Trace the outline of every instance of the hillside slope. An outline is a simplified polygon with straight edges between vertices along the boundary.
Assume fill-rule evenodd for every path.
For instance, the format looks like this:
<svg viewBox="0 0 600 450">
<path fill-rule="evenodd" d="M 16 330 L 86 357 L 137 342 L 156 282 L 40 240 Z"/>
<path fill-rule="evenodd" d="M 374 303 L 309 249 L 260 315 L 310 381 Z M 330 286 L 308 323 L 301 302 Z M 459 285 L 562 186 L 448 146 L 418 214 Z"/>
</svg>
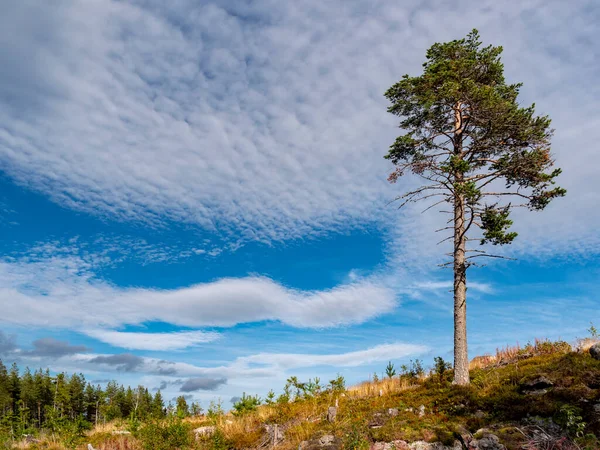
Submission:
<svg viewBox="0 0 600 450">
<path fill-rule="evenodd" d="M 390 450 L 394 448 L 427 449 L 598 449 L 600 445 L 600 363 L 586 351 L 574 351 L 564 342 L 539 341 L 524 348 L 506 348 L 493 357 L 477 358 L 471 371 L 472 386 L 460 387 L 451 385 L 452 371 L 440 366 L 426 377 L 414 366 L 405 369 L 401 375 L 344 389 L 339 384 L 315 393 L 314 384 L 294 382 L 288 390 L 277 399 L 271 396 L 271 404 L 259 406 L 250 401 L 234 415 L 213 410 L 206 416 L 184 419 L 170 418 L 165 421 L 150 423 L 123 422 L 119 425 L 132 433 L 126 434 L 96 430 L 79 440 L 79 448 L 86 449 L 89 442 L 97 450 L 197 448 L 202 449 L 238 449 L 267 448 L 312 450 L 345 448 L 356 449 Z M 76 448 L 57 445 L 52 447 L 43 442 L 22 444 L 20 448 Z"/>
</svg>

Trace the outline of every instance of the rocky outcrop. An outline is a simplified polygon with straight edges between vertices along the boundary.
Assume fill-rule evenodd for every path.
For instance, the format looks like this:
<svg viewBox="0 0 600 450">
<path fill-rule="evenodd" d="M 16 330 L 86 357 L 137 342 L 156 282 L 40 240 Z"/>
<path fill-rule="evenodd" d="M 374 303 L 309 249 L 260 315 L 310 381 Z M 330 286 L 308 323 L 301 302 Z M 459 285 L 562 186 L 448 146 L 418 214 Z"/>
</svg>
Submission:
<svg viewBox="0 0 600 450">
<path fill-rule="evenodd" d="M 195 429 L 193 431 L 197 439 L 203 437 L 205 437 L 210 436 L 216 432 L 216 427 L 214 426 L 203 426 Z"/>
<path fill-rule="evenodd" d="M 469 450 L 505 450 L 505 446 L 501 444 L 498 437 L 492 434 L 489 434 L 479 439 L 473 439 L 469 442 L 468 447 Z"/>
<path fill-rule="evenodd" d="M 547 393 L 548 389 L 554 386 L 554 383 L 544 376 L 541 376 L 534 379 L 521 384 L 519 387 L 520 392 L 526 394 L 541 395 Z"/>
</svg>

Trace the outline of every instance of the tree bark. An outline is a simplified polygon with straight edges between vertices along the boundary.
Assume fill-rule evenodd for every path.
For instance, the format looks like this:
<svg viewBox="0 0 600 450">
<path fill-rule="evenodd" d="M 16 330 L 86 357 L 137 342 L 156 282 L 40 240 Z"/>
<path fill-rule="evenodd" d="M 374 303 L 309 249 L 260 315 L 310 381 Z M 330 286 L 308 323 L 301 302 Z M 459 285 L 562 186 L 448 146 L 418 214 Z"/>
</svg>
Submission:
<svg viewBox="0 0 600 450">
<path fill-rule="evenodd" d="M 466 318 L 466 271 L 467 267 L 465 256 L 466 245 L 465 226 L 465 202 L 464 195 L 461 189 L 464 181 L 464 174 L 459 169 L 455 172 L 454 214 L 454 250 L 453 254 L 454 288 L 454 385 L 469 385 L 469 366 L 467 342 Z M 462 119 L 461 104 L 457 103 L 455 111 L 455 134 L 454 151 L 456 156 L 462 159 Z"/>
</svg>

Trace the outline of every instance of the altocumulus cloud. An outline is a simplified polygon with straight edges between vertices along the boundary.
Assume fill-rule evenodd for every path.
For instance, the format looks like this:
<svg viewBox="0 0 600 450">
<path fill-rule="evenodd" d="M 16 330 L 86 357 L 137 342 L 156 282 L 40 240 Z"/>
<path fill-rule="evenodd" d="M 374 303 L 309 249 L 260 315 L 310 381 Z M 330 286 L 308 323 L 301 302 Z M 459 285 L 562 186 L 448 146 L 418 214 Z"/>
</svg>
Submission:
<svg viewBox="0 0 600 450">
<path fill-rule="evenodd" d="M 594 0 L 577 1 L 577 7 L 560 1 L 525 0 L 509 8 L 501 2 L 457 0 L 450 9 L 443 0 L 428 2 L 383 0 L 366 8 L 361 3 L 309 0 L 301 4 L 263 0 L 250 3 L 182 1 L 166 6 L 160 2 L 68 2 L 59 7 L 29 0 L 13 2 L 0 19 L 0 41 L 15 43 L 2 48 L 3 71 L 0 75 L 0 165 L 8 175 L 43 193 L 64 206 L 116 218 L 143 221 L 177 220 L 212 229 L 216 220 L 222 233 L 233 239 L 275 241 L 357 226 L 369 222 L 392 224 L 381 206 L 396 194 L 384 181 L 389 167 L 381 157 L 395 136 L 395 120 L 386 114 L 382 93 L 405 72 L 419 72 L 425 50 L 432 42 L 463 37 L 472 24 L 479 24 L 485 41 L 505 45 L 509 79 L 525 82 L 523 101 L 535 100 L 541 110 L 555 119 L 558 162 L 565 170 L 561 182 L 575 198 L 586 197 L 586 202 L 567 202 L 544 213 L 544 220 L 524 218 L 523 236 L 528 242 L 517 249 L 524 253 L 598 250 L 600 244 L 594 225 L 600 221 L 600 212 L 584 207 L 599 200 L 596 143 L 599 139 L 598 86 L 599 61 L 594 41 L 598 11 Z M 420 219 L 415 214 L 399 224 L 403 243 Z M 22 54 L 33 55 L 24 62 Z"/>
</svg>

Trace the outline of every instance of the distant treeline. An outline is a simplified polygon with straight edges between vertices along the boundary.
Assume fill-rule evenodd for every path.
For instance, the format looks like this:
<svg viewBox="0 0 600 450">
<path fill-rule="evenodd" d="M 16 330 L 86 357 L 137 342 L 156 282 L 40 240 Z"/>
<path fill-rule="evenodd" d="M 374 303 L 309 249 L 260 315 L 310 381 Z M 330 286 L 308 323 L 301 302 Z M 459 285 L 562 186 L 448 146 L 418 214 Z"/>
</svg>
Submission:
<svg viewBox="0 0 600 450">
<path fill-rule="evenodd" d="M 177 398 L 176 407 L 166 408 L 160 390 L 153 395 L 143 385 L 133 389 L 111 381 L 107 383 L 105 388 L 86 381 L 83 374 L 68 375 L 64 372 L 52 376 L 49 370 L 39 369 L 32 373 L 27 367 L 21 375 L 15 362 L 9 370 L 0 359 L 0 426 L 5 430 L 10 430 L 13 434 L 41 428 L 56 430 L 75 424 L 79 427 L 89 427 L 95 424 L 119 418 L 131 418 L 135 419 L 162 418 L 169 412 L 185 415 L 201 412 L 198 404 L 192 404 L 189 408 L 184 397 Z"/>
</svg>

